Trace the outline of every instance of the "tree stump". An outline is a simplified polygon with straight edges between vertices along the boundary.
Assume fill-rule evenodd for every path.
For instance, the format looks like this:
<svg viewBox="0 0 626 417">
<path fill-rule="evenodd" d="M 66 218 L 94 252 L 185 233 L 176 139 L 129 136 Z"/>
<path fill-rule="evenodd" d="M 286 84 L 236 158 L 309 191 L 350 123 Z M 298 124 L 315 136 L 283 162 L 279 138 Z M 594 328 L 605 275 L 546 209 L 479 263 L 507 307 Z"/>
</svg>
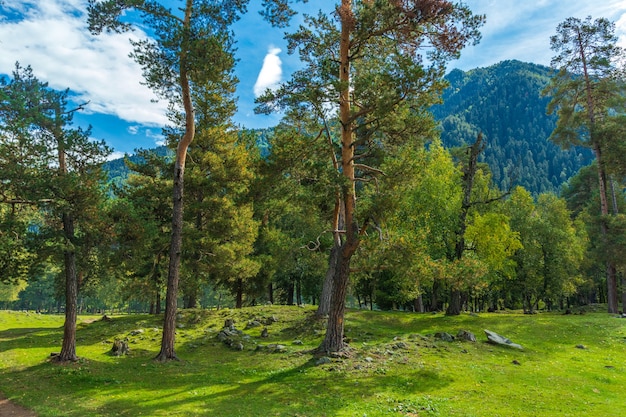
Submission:
<svg viewBox="0 0 626 417">
<path fill-rule="evenodd" d="M 126 340 L 122 340 L 116 339 L 113 343 L 113 345 L 111 349 L 110 354 L 114 356 L 121 356 L 125 355 L 129 353 L 128 341 Z"/>
</svg>

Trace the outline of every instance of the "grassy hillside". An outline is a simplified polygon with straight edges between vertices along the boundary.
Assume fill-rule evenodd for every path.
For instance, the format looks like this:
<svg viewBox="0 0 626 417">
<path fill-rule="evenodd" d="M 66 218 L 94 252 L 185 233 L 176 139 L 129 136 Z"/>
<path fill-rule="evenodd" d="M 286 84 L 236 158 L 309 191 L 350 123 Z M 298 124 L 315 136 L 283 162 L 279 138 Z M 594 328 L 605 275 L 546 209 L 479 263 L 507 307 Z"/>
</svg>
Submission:
<svg viewBox="0 0 626 417">
<path fill-rule="evenodd" d="M 600 313 L 576 315 L 495 313 L 454 317 L 395 312 L 348 311 L 346 328 L 352 350 L 350 357 L 320 359 L 307 352 L 321 342 L 323 323 L 312 321 L 312 309 L 276 306 L 216 311 L 187 310 L 180 313 L 177 344 L 181 361 L 161 365 L 152 361 L 160 346 L 160 318 L 144 315 L 118 316 L 109 321 L 83 317 L 78 329 L 79 363 L 63 366 L 48 362 L 48 355 L 60 346 L 62 317 L 0 311 L 0 392 L 44 416 L 455 416 L 597 416 L 620 415 L 626 412 L 623 389 L 626 384 L 626 321 Z M 236 340 L 244 350 L 234 350 L 217 339 L 226 319 L 235 319 L 235 327 L 244 333 Z M 524 350 L 488 345 L 482 329 L 495 331 L 524 346 Z M 474 333 L 479 342 L 445 341 L 432 336 L 439 331 L 456 335 L 460 328 Z M 129 338 L 130 355 L 116 358 L 108 353 L 115 338 Z M 245 330 L 247 323 L 256 320 L 265 324 Z M 262 328 L 268 329 L 268 338 L 261 338 Z"/>
</svg>

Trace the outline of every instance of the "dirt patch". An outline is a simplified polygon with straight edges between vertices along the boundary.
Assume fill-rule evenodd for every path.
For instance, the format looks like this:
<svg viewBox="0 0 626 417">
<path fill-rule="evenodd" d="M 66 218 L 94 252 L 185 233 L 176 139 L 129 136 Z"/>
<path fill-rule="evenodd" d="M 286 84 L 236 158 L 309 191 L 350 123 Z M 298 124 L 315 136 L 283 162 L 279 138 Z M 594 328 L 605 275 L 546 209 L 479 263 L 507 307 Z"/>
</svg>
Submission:
<svg viewBox="0 0 626 417">
<path fill-rule="evenodd" d="M 34 412 L 23 407 L 17 405 L 13 403 L 0 394 L 0 417 L 38 417 Z"/>
</svg>

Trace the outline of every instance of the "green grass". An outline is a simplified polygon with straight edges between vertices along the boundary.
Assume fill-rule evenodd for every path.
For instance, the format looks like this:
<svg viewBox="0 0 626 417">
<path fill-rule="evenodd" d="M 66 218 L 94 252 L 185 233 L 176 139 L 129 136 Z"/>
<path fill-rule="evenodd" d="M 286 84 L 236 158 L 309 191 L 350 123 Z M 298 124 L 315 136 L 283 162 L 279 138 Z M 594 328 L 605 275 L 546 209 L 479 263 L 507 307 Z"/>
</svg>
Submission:
<svg viewBox="0 0 626 417">
<path fill-rule="evenodd" d="M 177 353 L 183 361 L 160 364 L 152 360 L 159 350 L 161 318 L 145 315 L 115 316 L 111 322 L 82 317 L 77 331 L 79 363 L 63 366 L 49 361 L 49 354 L 60 349 L 63 317 L 0 311 L 0 391 L 13 400 L 45 416 L 83 417 L 88 416 L 396 416 L 605 416 L 626 414 L 626 320 L 599 313 L 576 315 L 541 314 L 533 316 L 510 313 L 450 316 L 393 312 L 348 311 L 345 332 L 353 351 L 349 359 L 333 358 L 331 363 L 316 365 L 316 358 L 307 352 L 319 344 L 323 335 L 322 324 L 310 321 L 312 310 L 294 307 L 268 306 L 233 310 L 210 311 L 184 310 L 178 322 L 185 326 L 177 330 Z M 216 338 L 226 318 L 235 318 L 237 328 L 243 330 L 248 320 L 273 317 L 279 320 L 268 326 L 269 338 L 260 338 L 261 327 L 245 330 L 244 351 L 232 351 Z M 524 346 L 524 351 L 488 345 L 482 329 L 493 330 Z M 479 342 L 443 342 L 428 335 L 441 331 L 456 334 L 460 328 L 474 332 Z M 114 338 L 129 338 L 130 356 L 116 357 L 108 355 Z M 286 345 L 286 353 L 271 353 L 254 347 L 274 343 Z M 131 336 L 131 331 L 140 329 L 144 332 Z"/>
</svg>

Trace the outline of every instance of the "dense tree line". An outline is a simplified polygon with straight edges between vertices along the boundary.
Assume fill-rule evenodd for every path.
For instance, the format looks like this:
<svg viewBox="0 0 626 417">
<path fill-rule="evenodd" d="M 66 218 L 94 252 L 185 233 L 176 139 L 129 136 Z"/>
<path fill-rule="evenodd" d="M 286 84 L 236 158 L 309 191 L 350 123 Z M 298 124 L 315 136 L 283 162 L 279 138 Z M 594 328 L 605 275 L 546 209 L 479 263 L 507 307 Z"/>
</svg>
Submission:
<svg viewBox="0 0 626 417">
<path fill-rule="evenodd" d="M 585 77 L 567 68 L 551 78 L 533 66 L 512 61 L 467 75 L 453 70 L 448 91 L 443 76 L 446 62 L 457 56 L 464 45 L 478 40 L 483 17 L 446 1 L 410 2 L 342 2 L 334 15 L 307 17 L 308 24 L 288 36 L 291 51 L 299 53 L 305 67 L 280 87 L 259 98 L 259 111 L 284 111 L 283 121 L 271 131 L 242 131 L 229 122 L 235 108 L 231 34 L 225 33 L 243 4 L 215 8 L 216 2 L 189 0 L 180 17 L 155 2 L 91 1 L 91 29 L 127 30 L 121 10 L 135 7 L 160 34 L 160 42 L 136 44 L 135 57 L 144 67 L 148 84 L 171 102 L 171 126 L 165 129 L 169 151 L 142 150 L 124 161 L 123 177 L 107 178 L 102 169 L 108 148 L 88 139 L 88 130 L 71 127 L 72 115 L 84 106 L 69 106 L 66 92 L 55 92 L 20 65 L 0 86 L 0 169 L 3 187 L 0 197 L 0 264 L 3 302 L 24 308 L 66 310 L 66 327 L 60 361 L 75 360 L 75 320 L 79 310 L 140 309 L 164 315 L 164 333 L 158 360 L 173 360 L 176 308 L 242 306 L 263 303 L 318 304 L 318 315 L 329 321 L 320 351 L 343 351 L 343 316 L 347 303 L 369 308 L 441 311 L 455 315 L 465 310 L 523 309 L 528 312 L 609 301 L 618 294 L 617 278 L 624 275 L 623 165 L 623 69 L 615 59 L 601 61 L 613 70 Z M 581 149 L 564 152 L 541 142 L 551 135 L 555 142 L 593 148 L 596 165 L 580 168 L 589 160 Z M 542 116 L 527 96 L 537 97 L 542 90 L 556 94 L 539 102 L 557 112 L 556 120 Z M 281 17 L 287 4 L 267 1 L 266 15 L 273 21 Z M 469 105 L 459 90 L 480 94 L 481 100 Z M 575 88 L 588 94 L 589 102 L 573 102 Z M 433 107 L 441 96 L 451 111 L 443 116 L 444 106 Z M 553 192 L 567 178 L 561 197 Z M 613 211 L 604 210 L 610 194 Z M 206 67 L 208 52 L 212 53 L 211 69 Z"/>
</svg>

